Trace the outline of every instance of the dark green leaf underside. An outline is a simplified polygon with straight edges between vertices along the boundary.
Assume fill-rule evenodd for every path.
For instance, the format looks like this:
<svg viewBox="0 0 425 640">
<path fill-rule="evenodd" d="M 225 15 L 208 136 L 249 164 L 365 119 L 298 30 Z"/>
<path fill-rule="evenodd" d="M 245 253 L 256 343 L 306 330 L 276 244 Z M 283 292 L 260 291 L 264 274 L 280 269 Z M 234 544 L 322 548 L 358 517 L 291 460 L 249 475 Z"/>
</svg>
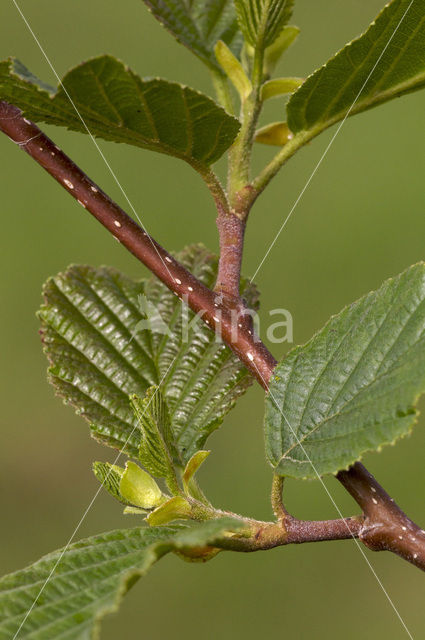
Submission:
<svg viewBox="0 0 425 640">
<path fill-rule="evenodd" d="M 0 98 L 18 106 L 28 118 L 60 126 L 115 142 L 121 142 L 181 158 L 197 168 L 208 165 L 216 161 L 232 143 L 239 131 L 239 123 L 207 96 L 182 85 L 159 79 L 142 79 L 113 57 L 105 55 L 85 62 L 68 72 L 57 91 L 42 84 L 20 63 L 13 59 L 0 63 Z"/>
<path fill-rule="evenodd" d="M 215 44 L 220 40 L 224 41 L 237 57 L 240 53 L 242 42 L 242 37 L 238 27 L 233 0 L 193 0 L 189 1 L 175 0 L 143 0 L 155 17 L 180 43 L 184 45 L 200 58 L 208 67 L 221 72 L 214 53 Z"/>
<path fill-rule="evenodd" d="M 161 382 L 161 389 L 169 409 L 172 428 L 183 464 L 204 444 L 209 434 L 221 424 L 225 414 L 233 407 L 235 401 L 251 383 L 252 379 L 245 368 L 229 349 L 215 342 L 215 334 L 201 322 L 190 324 L 186 339 L 182 326 L 182 317 L 187 313 L 182 302 L 154 278 L 149 281 L 133 281 L 114 269 L 104 267 L 72 266 L 66 271 L 49 280 L 43 290 L 45 302 L 40 311 L 44 348 L 50 363 L 49 377 L 59 395 L 90 423 L 93 436 L 106 444 L 123 450 L 130 456 L 137 458 L 140 440 L 139 426 L 129 403 L 129 394 L 143 397 L 150 386 Z M 217 271 L 217 258 L 198 245 L 187 249 L 178 256 L 188 268 L 208 286 L 213 284 Z M 159 312 L 167 334 L 151 332 L 142 303 L 145 295 Z M 251 286 L 246 288 L 247 300 L 255 307 L 257 299 L 256 290 Z M 189 312 L 189 323 L 194 316 Z"/>
<path fill-rule="evenodd" d="M 353 115 L 396 97 L 422 88 L 425 84 L 425 5 L 424 1 L 393 0 L 383 10 L 365 33 L 349 44 L 309 77 L 299 90 L 294 93 L 287 106 L 288 123 L 292 131 L 313 130 L 316 134 L 336 122 L 343 119 L 347 114 Z"/>
<path fill-rule="evenodd" d="M 421 263 L 408 269 L 400 275 L 385 282 L 379 290 L 368 294 L 332 318 L 325 327 L 304 346 L 295 348 L 276 368 L 270 384 L 270 392 L 266 400 L 265 428 L 267 456 L 278 473 L 286 476 L 311 478 L 327 473 L 334 473 L 359 459 L 365 451 L 378 449 L 410 431 L 416 419 L 415 405 L 418 397 L 425 389 L 425 265 Z"/>
<path fill-rule="evenodd" d="M 227 518 L 194 525 L 128 529 L 113 531 L 90 538 L 71 545 L 65 552 L 59 550 L 46 556 L 27 568 L 4 577 L 0 581 L 0 640 L 10 640 L 18 630 L 26 614 L 38 596 L 37 602 L 19 632 L 19 639 L 45 640 L 61 638 L 80 640 L 98 637 L 98 623 L 104 615 L 117 610 L 121 598 L 140 576 L 144 575 L 154 562 L 170 551 L 213 544 L 227 531 L 237 531 L 240 526 L 237 521 Z"/>
</svg>

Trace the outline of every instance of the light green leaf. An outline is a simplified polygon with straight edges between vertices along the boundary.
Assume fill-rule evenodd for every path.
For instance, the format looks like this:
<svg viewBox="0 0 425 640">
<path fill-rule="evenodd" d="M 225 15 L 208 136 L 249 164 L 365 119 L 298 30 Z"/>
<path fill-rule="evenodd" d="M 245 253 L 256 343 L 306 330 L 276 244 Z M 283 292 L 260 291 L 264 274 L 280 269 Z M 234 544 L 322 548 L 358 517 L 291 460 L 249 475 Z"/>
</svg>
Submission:
<svg viewBox="0 0 425 640">
<path fill-rule="evenodd" d="M 237 531 L 241 524 L 229 517 L 194 525 L 127 529 L 108 532 L 73 544 L 67 550 L 59 550 L 44 557 L 27 568 L 6 576 L 0 580 L 0 639 L 9 640 L 15 636 L 28 611 L 38 596 L 37 603 L 32 609 L 19 631 L 19 639 L 50 640 L 65 637 L 70 640 L 98 638 L 99 621 L 107 614 L 117 610 L 123 596 L 139 577 L 143 576 L 157 560 L 170 551 L 189 553 L 192 547 L 200 555 L 230 531 Z M 46 584 L 41 594 L 40 589 Z"/>
<path fill-rule="evenodd" d="M 425 59 L 423 55 L 425 44 L 425 3 L 422 1 L 410 3 L 410 0 L 393 0 L 383 10 L 365 33 L 344 48 L 322 67 L 311 75 L 302 86 L 291 98 L 287 107 L 288 124 L 293 132 L 308 130 L 315 135 L 348 115 L 353 115 L 406 93 L 421 89 L 425 84 Z"/>
<path fill-rule="evenodd" d="M 357 461 L 366 451 L 379 449 L 382 445 L 389 444 L 410 431 L 416 419 L 415 405 L 419 395 L 425 391 L 425 263 L 418 263 L 396 277 L 385 282 L 377 291 L 369 293 L 331 318 L 325 327 L 305 345 L 294 349 L 275 369 L 266 401 L 265 430 L 267 457 L 278 473 L 286 476 L 313 478 L 317 474 L 334 473 Z"/>
<path fill-rule="evenodd" d="M 18 106 L 27 117 L 35 121 L 41 121 L 84 133 L 90 132 L 95 136 L 115 142 L 121 142 L 181 158 L 198 169 L 215 162 L 233 142 L 239 130 L 239 122 L 228 114 L 212 100 L 205 95 L 187 87 L 160 79 L 142 79 L 114 57 L 105 55 L 85 62 L 68 72 L 58 90 L 48 89 L 26 70 L 21 63 L 12 59 L 0 63 L 0 98 Z"/>
<path fill-rule="evenodd" d="M 203 463 L 210 454 L 212 452 L 204 450 L 200 450 L 195 453 L 188 462 L 185 468 L 183 475 L 183 484 L 186 492 L 188 492 L 189 487 L 191 481 L 198 470 Z"/>
<path fill-rule="evenodd" d="M 122 513 L 125 515 L 145 515 L 150 512 L 149 511 L 145 509 L 139 508 L 141 507 L 126 506 Z"/>
<path fill-rule="evenodd" d="M 175 449 L 168 410 L 159 387 L 153 386 L 148 391 L 144 398 L 132 396 L 132 405 L 136 415 L 141 435 L 138 457 L 144 467 L 155 477 L 168 479 L 175 477 L 172 459 L 174 454 L 178 455 Z"/>
<path fill-rule="evenodd" d="M 164 500 L 162 493 L 157 484 L 151 476 L 132 461 L 127 461 L 125 469 L 120 480 L 119 491 L 122 497 L 130 504 L 143 509 L 153 509 L 160 505 Z"/>
<path fill-rule="evenodd" d="M 284 27 L 291 17 L 293 9 L 294 0 L 235 0 L 235 4 L 238 17 L 239 24 L 246 40 L 251 46 L 256 47 L 264 48 L 271 45 L 281 33 Z"/>
<path fill-rule="evenodd" d="M 192 510 L 187 500 L 181 496 L 175 496 L 166 502 L 158 507 L 148 515 L 146 519 L 151 526 L 157 526 L 165 524 L 175 520 L 188 519 L 192 516 Z"/>
<path fill-rule="evenodd" d="M 264 72 L 266 77 L 270 77 L 283 54 L 295 41 L 300 33 L 300 29 L 296 26 L 290 25 L 283 28 L 280 34 L 272 44 L 265 49 L 264 56 Z"/>
<path fill-rule="evenodd" d="M 43 289 L 45 302 L 39 313 L 44 349 L 50 363 L 49 378 L 58 394 L 89 422 L 93 436 L 105 444 L 122 450 L 137 460 L 141 434 L 138 422 L 130 406 L 129 396 L 143 397 L 150 386 L 161 384 L 162 393 L 167 405 L 177 448 L 183 465 L 203 446 L 209 434 L 220 425 L 225 415 L 233 406 L 236 400 L 252 382 L 252 377 L 228 348 L 216 342 L 214 333 L 200 321 L 196 324 L 192 323 L 185 336 L 184 320 L 192 321 L 194 316 L 180 300 L 154 278 L 148 282 L 134 281 L 113 269 L 103 267 L 71 266 L 68 270 L 48 280 Z M 213 286 L 217 272 L 218 259 L 201 246 L 193 246 L 178 255 L 189 269 L 208 286 Z M 142 299 L 148 299 L 162 321 L 151 323 L 146 316 L 146 305 L 141 304 Z M 257 293 L 254 286 L 244 284 L 245 295 L 250 306 L 257 307 Z"/>
<path fill-rule="evenodd" d="M 116 465 L 111 464 L 107 462 L 101 462 L 97 461 L 93 463 L 93 470 L 94 474 L 104 487 L 114 498 L 127 505 L 131 504 L 120 494 L 120 484 L 124 469 Z"/>
<path fill-rule="evenodd" d="M 235 55 L 239 56 L 242 44 L 242 37 L 238 27 L 233 0 L 143 0 L 155 17 L 179 42 L 187 47 L 201 59 L 207 66 L 217 71 L 221 71 L 214 54 L 215 44 L 220 40 L 226 43 Z"/>
<path fill-rule="evenodd" d="M 217 60 L 225 73 L 232 83 L 238 92 L 242 101 L 246 99 L 252 91 L 252 86 L 251 82 L 246 74 L 242 65 L 238 59 L 234 55 L 224 42 L 220 40 L 216 45 L 214 50 Z"/>
<path fill-rule="evenodd" d="M 267 81 L 261 88 L 261 100 L 265 101 L 272 98 L 292 93 L 300 87 L 304 81 L 304 78 L 286 77 L 284 78 L 279 78 Z"/>
<path fill-rule="evenodd" d="M 293 138 L 293 135 L 286 122 L 275 122 L 264 126 L 255 132 L 255 141 L 264 144 L 278 146 L 284 146 L 289 140 Z"/>
</svg>

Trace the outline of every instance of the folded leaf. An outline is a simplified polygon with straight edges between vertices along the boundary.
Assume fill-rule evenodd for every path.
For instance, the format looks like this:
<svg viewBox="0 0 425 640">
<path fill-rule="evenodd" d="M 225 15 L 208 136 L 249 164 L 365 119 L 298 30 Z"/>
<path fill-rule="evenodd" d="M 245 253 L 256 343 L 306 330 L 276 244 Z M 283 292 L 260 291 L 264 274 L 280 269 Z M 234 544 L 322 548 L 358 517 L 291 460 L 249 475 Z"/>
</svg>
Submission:
<svg viewBox="0 0 425 640">
<path fill-rule="evenodd" d="M 127 505 L 131 504 L 121 495 L 120 488 L 120 484 L 124 469 L 116 465 L 111 464 L 108 462 L 101 462 L 97 461 L 93 463 L 93 470 L 94 474 L 104 487 L 114 498 Z"/>
<path fill-rule="evenodd" d="M 181 158 L 196 168 L 209 165 L 217 160 L 232 143 L 239 131 L 239 123 L 207 96 L 185 86 L 159 79 L 141 79 L 121 62 L 111 56 L 105 55 L 85 62 L 68 72 L 57 91 L 41 83 L 19 62 L 12 59 L 0 63 L 0 98 L 18 106 L 28 118 L 53 124 L 84 133 L 88 133 L 87 129 L 95 136 L 115 142 L 121 142 Z"/>
<path fill-rule="evenodd" d="M 175 447 L 168 410 L 159 387 L 154 386 L 150 388 L 144 398 L 132 396 L 132 405 L 136 415 L 141 435 L 138 457 L 144 467 L 154 476 L 160 478 L 174 478 L 173 458 L 178 455 L 175 451 Z"/>
<path fill-rule="evenodd" d="M 241 53 L 242 39 L 237 23 L 234 5 L 232 0 L 177 0 L 143 0 L 155 17 L 179 42 L 187 47 L 211 68 L 220 71 L 214 53 L 214 46 L 221 39 L 237 57 Z"/>
<path fill-rule="evenodd" d="M 312 74 L 291 98 L 287 106 L 288 125 L 294 133 L 304 130 L 310 130 L 315 135 L 348 115 L 353 115 L 406 93 L 421 89 L 425 84 L 425 59 L 423 52 L 425 45 L 425 3 L 406 0 L 393 0 L 383 10 L 365 33 L 345 47 L 318 70 Z"/>
<path fill-rule="evenodd" d="M 129 395 L 143 396 L 151 385 L 158 381 L 157 371 L 153 360 L 150 333 L 140 324 L 146 318 L 138 311 L 138 297 L 144 290 L 144 283 L 131 280 L 113 269 L 82 266 L 71 266 L 68 270 L 47 281 L 43 289 L 45 302 L 39 312 L 44 350 L 50 363 L 49 378 L 57 393 L 91 424 L 93 436 L 109 445 L 123 450 L 129 455 L 137 458 L 140 439 L 138 423 L 129 403 Z"/>
<path fill-rule="evenodd" d="M 275 369 L 266 401 L 265 429 L 267 457 L 278 473 L 285 476 L 315 478 L 316 474 L 335 473 L 359 459 L 366 451 L 379 449 L 382 445 L 392 443 L 401 436 L 409 433 L 416 419 L 415 405 L 419 395 L 425 391 L 425 263 L 420 263 L 384 283 L 381 288 L 368 294 L 332 318 L 324 328 L 305 345 L 294 349 Z"/>
<path fill-rule="evenodd" d="M 294 0 L 235 0 L 239 24 L 247 42 L 254 47 L 259 46 L 263 48 L 271 45 L 281 33 L 285 25 L 291 17 L 293 9 Z"/>
<path fill-rule="evenodd" d="M 237 531 L 240 525 L 236 520 L 224 518 L 194 525 L 127 529 L 108 532 L 76 543 L 64 551 L 59 550 L 46 556 L 27 568 L 0 579 L 0 638 L 13 638 L 18 631 L 20 639 L 32 638 L 55 639 L 61 637 L 78 640 L 98 637 L 98 623 L 103 616 L 118 609 L 122 596 L 157 560 L 170 551 L 187 552 L 193 548 L 199 553 L 206 547 L 215 543 L 228 531 Z M 27 613 L 37 598 L 36 604 L 26 618 Z"/>
<path fill-rule="evenodd" d="M 229 349 L 216 341 L 215 334 L 200 321 L 193 323 L 193 315 L 180 300 L 154 278 L 148 282 L 131 280 L 114 269 L 73 266 L 66 271 L 48 280 L 43 289 L 45 302 L 39 312 L 44 349 L 50 363 L 49 378 L 58 394 L 90 423 L 93 436 L 107 445 L 120 449 L 137 460 L 141 434 L 138 421 L 130 406 L 129 396 L 143 397 L 150 386 L 161 384 L 162 393 L 168 408 L 173 432 L 183 466 L 205 442 L 209 434 L 222 423 L 224 416 L 233 406 L 236 400 L 252 382 L 252 377 Z M 201 246 L 193 246 L 178 255 L 189 269 L 207 285 L 212 287 L 217 273 L 217 259 Z M 140 299 L 149 300 L 162 322 L 150 323 Z M 253 285 L 245 286 L 246 299 L 253 308 L 257 306 L 257 294 Z M 192 323 L 185 332 L 185 317 Z"/>
</svg>

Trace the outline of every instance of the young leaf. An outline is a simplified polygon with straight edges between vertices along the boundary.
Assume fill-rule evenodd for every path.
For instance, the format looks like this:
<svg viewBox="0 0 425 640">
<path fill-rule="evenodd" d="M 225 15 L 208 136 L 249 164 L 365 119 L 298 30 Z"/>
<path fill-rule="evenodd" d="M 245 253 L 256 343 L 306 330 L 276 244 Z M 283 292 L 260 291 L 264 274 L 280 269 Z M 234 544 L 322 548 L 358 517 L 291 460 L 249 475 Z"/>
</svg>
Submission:
<svg viewBox="0 0 425 640">
<path fill-rule="evenodd" d="M 94 474 L 104 487 L 114 498 L 127 505 L 131 504 L 126 500 L 124 499 L 120 492 L 120 484 L 124 469 L 116 465 L 113 465 L 107 462 L 101 462 L 97 461 L 93 463 L 93 470 Z"/>
<path fill-rule="evenodd" d="M 225 415 L 253 381 L 246 369 L 228 348 L 216 342 L 214 333 L 200 321 L 195 324 L 185 305 L 154 278 L 147 283 L 131 280 L 114 269 L 72 265 L 67 271 L 48 280 L 43 289 L 45 302 L 39 313 L 44 349 L 50 363 L 49 378 L 58 394 L 89 422 L 93 437 L 137 459 L 140 441 L 139 425 L 130 405 L 129 396 L 143 397 L 150 386 L 161 384 L 162 393 L 168 407 L 177 448 L 183 465 L 204 444 L 209 434 L 220 425 Z M 197 276 L 208 286 L 213 286 L 216 277 L 218 260 L 202 247 L 193 245 L 177 256 Z M 139 303 L 144 294 L 162 318 L 162 323 L 151 323 L 145 314 L 146 307 Z M 258 296 L 254 287 L 245 283 L 243 287 L 248 305 L 256 309 Z M 184 326 L 186 317 L 191 324 L 186 331 Z"/>
<path fill-rule="evenodd" d="M 132 405 L 138 421 L 141 437 L 139 448 L 139 459 L 142 464 L 153 476 L 166 479 L 175 477 L 172 458 L 176 454 L 168 411 L 159 387 L 155 386 L 150 388 L 144 398 L 132 396 Z"/>
<path fill-rule="evenodd" d="M 67 73 L 57 91 L 48 88 L 39 81 L 20 63 L 12 59 L 0 63 L 0 98 L 18 106 L 28 118 L 86 133 L 115 142 L 121 142 L 181 158 L 196 168 L 203 167 L 215 162 L 233 142 L 239 130 L 239 122 L 228 114 L 207 96 L 185 86 L 159 79 L 143 80 L 121 62 L 111 56 L 105 55 L 85 62 Z"/>
<path fill-rule="evenodd" d="M 223 41 L 219 41 L 216 45 L 214 49 L 217 60 L 225 73 L 228 77 L 238 92 L 242 101 L 252 92 L 252 84 L 245 72 L 242 65 Z"/>
<path fill-rule="evenodd" d="M 163 502 L 164 498 L 160 489 L 152 477 L 132 461 L 127 461 L 126 466 L 121 478 L 119 486 L 119 491 L 122 497 L 130 504 L 143 509 L 152 509 L 158 507 Z"/>
<path fill-rule="evenodd" d="M 305 345 L 294 349 L 276 368 L 271 380 L 266 403 L 265 427 L 267 456 L 277 473 L 287 476 L 313 478 L 318 474 L 335 473 L 359 459 L 365 451 L 378 449 L 410 431 L 416 419 L 415 405 L 419 395 L 425 391 L 425 263 L 418 263 L 396 277 L 387 281 L 376 291 L 370 293 L 332 317 L 325 327 Z"/>
<path fill-rule="evenodd" d="M 311 75 L 297 92 L 293 94 L 287 106 L 288 124 L 294 133 L 304 130 L 310 130 L 316 135 L 328 127 L 342 119 L 348 114 L 353 115 L 406 93 L 421 89 L 425 84 L 425 59 L 421 52 L 425 46 L 425 3 L 406 0 L 393 0 L 383 10 L 365 33 L 345 47 L 322 67 Z"/>
<path fill-rule="evenodd" d="M 158 368 L 158 376 L 163 381 L 162 386 L 165 399 L 169 408 L 173 432 L 183 463 L 187 462 L 195 452 L 202 448 L 211 432 L 220 426 L 226 413 L 234 406 L 236 400 L 251 383 L 252 379 L 245 368 L 226 346 L 217 341 L 214 333 L 156 278 L 152 278 L 146 286 L 146 295 L 155 305 L 170 330 L 170 335 L 152 334 L 152 348 Z M 194 245 L 181 252 L 178 257 L 185 267 L 210 288 L 214 287 L 218 266 L 217 258 L 200 245 Z M 242 293 L 250 308 L 257 308 L 257 293 L 255 287 L 243 280 Z"/>
<path fill-rule="evenodd" d="M 138 528 L 113 531 L 89 538 L 73 544 L 65 550 L 58 550 L 42 558 L 27 568 L 6 576 L 0 579 L 0 638 L 13 638 L 19 629 L 19 638 L 54 638 L 65 637 L 70 640 L 97 638 L 99 622 L 106 614 L 116 611 L 124 594 L 160 558 L 171 551 L 190 553 L 190 549 L 200 554 L 204 548 L 208 549 L 228 532 L 239 531 L 240 523 L 234 519 L 224 518 L 197 524 L 151 528 Z M 28 612 L 39 594 L 39 599 L 26 618 Z M 40 589 L 45 585 L 41 595 Z"/>
<path fill-rule="evenodd" d="M 300 29 L 296 26 L 290 25 L 283 28 L 280 34 L 272 44 L 265 49 L 264 56 L 264 72 L 267 77 L 270 77 L 283 54 L 295 41 L 300 33 Z"/>
<path fill-rule="evenodd" d="M 251 46 L 264 48 L 273 44 L 292 15 L 294 0 L 235 0 L 239 24 L 246 40 Z"/>
<path fill-rule="evenodd" d="M 242 38 L 238 26 L 233 1 L 228 0 L 162 0 L 143 0 L 155 17 L 179 42 L 187 47 L 203 61 L 207 66 L 217 71 L 221 71 L 214 54 L 215 44 L 221 39 L 237 57 L 239 56 L 242 44 Z"/>
<path fill-rule="evenodd" d="M 148 515 L 146 519 L 151 526 L 157 526 L 165 524 L 175 520 L 188 519 L 191 517 L 192 511 L 190 505 L 184 497 L 180 496 L 175 496 L 166 502 L 158 507 Z"/>
<path fill-rule="evenodd" d="M 292 132 L 290 131 L 286 122 L 275 122 L 264 126 L 258 130 L 255 135 L 255 141 L 264 144 L 278 146 L 284 146 L 293 136 Z"/>
<path fill-rule="evenodd" d="M 261 100 L 264 101 L 275 97 L 279 97 L 283 95 L 290 94 L 297 90 L 304 82 L 304 78 L 287 77 L 285 78 L 279 78 L 267 81 L 261 88 Z"/>
<path fill-rule="evenodd" d="M 195 453 L 188 462 L 185 468 L 183 475 L 183 484 L 185 491 L 190 493 L 189 490 L 190 483 L 196 473 L 205 460 L 210 455 L 210 451 L 200 450 Z"/>
</svg>

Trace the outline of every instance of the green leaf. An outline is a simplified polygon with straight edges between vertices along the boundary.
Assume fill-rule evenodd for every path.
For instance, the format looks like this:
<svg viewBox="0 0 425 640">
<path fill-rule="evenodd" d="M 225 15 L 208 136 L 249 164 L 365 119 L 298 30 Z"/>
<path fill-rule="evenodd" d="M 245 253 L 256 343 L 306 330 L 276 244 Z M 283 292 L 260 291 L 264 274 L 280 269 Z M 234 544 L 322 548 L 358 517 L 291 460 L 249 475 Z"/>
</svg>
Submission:
<svg viewBox="0 0 425 640">
<path fill-rule="evenodd" d="M 324 328 L 305 345 L 294 349 L 275 369 L 266 401 L 265 430 L 267 457 L 278 473 L 286 476 L 313 478 L 317 474 L 334 473 L 358 460 L 366 451 L 380 449 L 381 445 L 389 444 L 410 431 L 416 419 L 415 405 L 419 395 L 425 391 L 425 264 L 421 263 L 411 267 L 398 276 L 385 282 L 377 291 L 369 293 L 331 318 Z"/>
<path fill-rule="evenodd" d="M 119 491 L 122 497 L 130 504 L 143 509 L 152 509 L 158 507 L 164 500 L 162 493 L 157 484 L 151 476 L 132 461 L 126 461 L 126 467 L 120 480 Z"/>
<path fill-rule="evenodd" d="M 93 463 L 93 470 L 94 474 L 104 487 L 114 498 L 127 505 L 131 504 L 120 494 L 120 484 L 124 469 L 116 465 L 111 464 L 107 462 L 101 462 L 97 461 Z"/>
<path fill-rule="evenodd" d="M 20 639 L 44 640 L 62 638 L 79 640 L 98 637 L 99 620 L 107 614 L 117 610 L 123 596 L 136 581 L 147 572 L 156 561 L 170 551 L 189 553 L 192 547 L 200 555 L 203 549 L 207 550 L 230 531 L 237 531 L 241 525 L 235 520 L 225 518 L 189 526 L 173 526 L 153 528 L 138 528 L 113 531 L 80 541 L 63 550 L 59 550 L 44 557 L 27 568 L 6 576 L 0 580 L 0 639 L 13 638 L 23 622 L 19 635 Z M 23 624 L 25 616 L 38 596 L 37 602 Z"/>
<path fill-rule="evenodd" d="M 294 133 L 308 129 L 315 135 L 348 115 L 353 115 L 399 96 L 422 88 L 425 84 L 425 59 L 422 54 L 425 46 L 425 3 L 406 0 L 393 0 L 383 10 L 365 33 L 345 47 L 322 67 L 311 75 L 302 86 L 291 98 L 287 107 L 288 124 Z"/>
<path fill-rule="evenodd" d="M 215 44 L 222 39 L 235 55 L 239 56 L 242 44 L 242 38 L 238 27 L 233 0 L 143 0 L 155 17 L 180 43 L 184 45 L 200 58 L 207 66 L 217 71 L 221 71 L 214 54 Z"/>
<path fill-rule="evenodd" d="M 155 477 L 168 479 L 175 477 L 172 459 L 175 447 L 168 410 L 159 387 L 153 386 L 148 391 L 144 398 L 132 396 L 132 405 L 136 415 L 141 433 L 138 457 L 144 467 Z"/>
<path fill-rule="evenodd" d="M 113 57 L 105 55 L 83 63 L 66 74 L 58 90 L 49 89 L 28 72 L 21 63 L 12 59 L 0 63 L 0 98 L 18 106 L 28 118 L 86 133 L 114 142 L 121 142 L 181 158 L 198 169 L 215 162 L 233 142 L 239 130 L 239 122 L 228 114 L 212 100 L 205 95 L 187 87 L 160 79 L 142 79 Z"/>
<path fill-rule="evenodd" d="M 251 46 L 263 48 L 270 46 L 276 40 L 291 17 L 293 9 L 294 0 L 235 0 L 235 4 L 238 17 L 239 24 L 246 40 Z"/>
<path fill-rule="evenodd" d="M 129 395 L 143 396 L 149 388 L 159 380 L 152 354 L 151 334 L 139 324 L 146 318 L 138 309 L 138 296 L 144 292 L 144 283 L 133 281 L 113 269 L 101 267 L 97 269 L 87 266 L 70 266 L 67 271 L 49 279 L 43 287 L 44 303 L 39 312 L 44 350 L 50 363 L 49 378 L 57 393 L 91 424 L 92 436 L 108 445 L 123 450 L 127 455 L 137 458 L 140 439 L 139 425 L 129 403 Z"/>
<path fill-rule="evenodd" d="M 228 348 L 216 342 L 215 334 L 200 321 L 193 323 L 193 315 L 180 300 L 154 278 L 148 282 L 131 280 L 114 269 L 72 265 L 68 270 L 48 280 L 43 289 L 45 302 L 39 313 L 44 349 L 50 363 L 49 378 L 58 394 L 89 422 L 93 436 L 105 444 L 122 450 L 137 460 L 141 434 L 138 421 L 130 405 L 129 396 L 143 397 L 151 386 L 161 384 L 162 393 L 168 408 L 174 438 L 183 465 L 203 446 L 209 434 L 221 424 L 225 414 L 232 408 L 236 400 L 252 382 L 252 377 Z M 201 246 L 192 246 L 176 256 L 208 286 L 213 286 L 217 273 L 218 259 Z M 254 287 L 245 283 L 243 287 L 248 304 L 256 309 L 258 296 Z M 148 322 L 141 299 L 151 301 L 147 307 L 156 309 L 161 322 Z M 185 336 L 184 328 L 185 314 L 191 324 Z"/>
</svg>

